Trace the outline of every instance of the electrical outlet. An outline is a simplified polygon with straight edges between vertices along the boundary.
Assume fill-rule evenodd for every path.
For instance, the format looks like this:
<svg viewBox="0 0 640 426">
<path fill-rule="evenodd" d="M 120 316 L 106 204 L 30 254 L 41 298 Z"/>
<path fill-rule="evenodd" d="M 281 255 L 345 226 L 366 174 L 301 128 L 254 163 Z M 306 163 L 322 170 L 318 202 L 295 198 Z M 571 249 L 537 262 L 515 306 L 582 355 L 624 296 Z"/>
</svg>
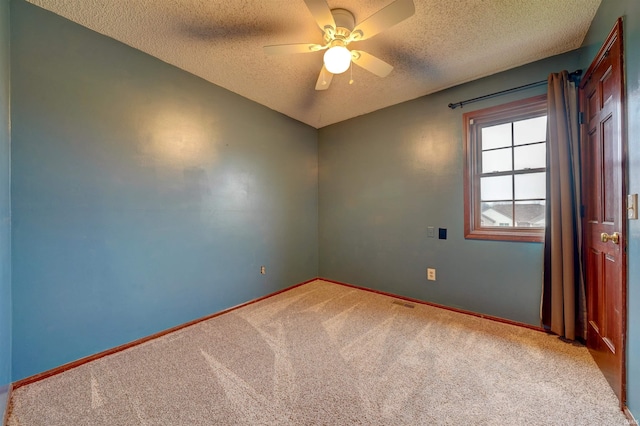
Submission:
<svg viewBox="0 0 640 426">
<path fill-rule="evenodd" d="M 427 268 L 427 279 L 431 281 L 435 281 L 436 279 L 436 269 L 434 268 Z"/>
<path fill-rule="evenodd" d="M 427 229 L 427 237 L 430 238 L 434 238 L 435 236 L 435 228 L 432 226 L 428 226 Z"/>
<path fill-rule="evenodd" d="M 266 268 L 265 266 L 261 266 L 260 271 L 261 274 L 266 274 Z"/>
</svg>

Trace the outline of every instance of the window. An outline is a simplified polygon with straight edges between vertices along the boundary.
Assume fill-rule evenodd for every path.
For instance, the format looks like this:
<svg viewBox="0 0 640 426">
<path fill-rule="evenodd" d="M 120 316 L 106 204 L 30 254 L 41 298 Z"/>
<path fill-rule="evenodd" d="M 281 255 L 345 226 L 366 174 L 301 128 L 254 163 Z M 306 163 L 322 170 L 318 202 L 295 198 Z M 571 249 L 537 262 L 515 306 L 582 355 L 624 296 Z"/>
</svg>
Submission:
<svg viewBox="0 0 640 426">
<path fill-rule="evenodd" d="M 545 220 L 546 180 L 547 112 L 546 94 L 515 102 L 464 114 L 465 142 L 465 238 L 477 239 L 523 241 L 543 241 Z"/>
</svg>

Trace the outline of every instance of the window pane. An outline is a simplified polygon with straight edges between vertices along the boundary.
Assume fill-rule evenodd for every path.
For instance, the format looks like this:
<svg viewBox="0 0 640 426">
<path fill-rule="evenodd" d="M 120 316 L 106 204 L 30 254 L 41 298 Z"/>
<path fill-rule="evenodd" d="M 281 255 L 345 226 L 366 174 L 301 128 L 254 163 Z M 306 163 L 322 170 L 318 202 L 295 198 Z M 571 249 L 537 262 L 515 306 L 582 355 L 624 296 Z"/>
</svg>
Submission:
<svg viewBox="0 0 640 426">
<path fill-rule="evenodd" d="M 512 148 L 506 148 L 489 151 L 482 152 L 482 173 L 488 173 L 513 170 L 512 165 Z"/>
<path fill-rule="evenodd" d="M 530 173 L 515 176 L 515 197 L 517 200 L 541 198 L 546 198 L 546 185 L 545 172 L 539 173 Z"/>
<path fill-rule="evenodd" d="M 487 177 L 481 178 L 481 191 L 480 198 L 482 201 L 501 200 L 508 200 L 512 199 L 512 176 L 500 176 L 498 177 Z"/>
<path fill-rule="evenodd" d="M 482 127 L 482 150 L 511 146 L 511 123 L 507 123 L 499 125 L 486 127 Z"/>
<path fill-rule="evenodd" d="M 517 145 L 538 142 L 546 141 L 546 131 L 547 117 L 543 116 L 514 122 L 514 144 Z"/>
<path fill-rule="evenodd" d="M 504 203 L 481 203 L 481 226 L 486 227 L 503 227 L 507 226 L 509 227 L 513 225 L 512 216 L 513 214 L 511 202 L 506 202 Z"/>
<path fill-rule="evenodd" d="M 541 143 L 539 144 L 529 145 L 517 147 L 514 148 L 514 170 L 518 170 L 540 168 L 546 168 L 546 143 Z"/>
<path fill-rule="evenodd" d="M 520 227 L 526 227 L 543 228 L 545 225 L 545 203 L 536 201 L 537 202 L 515 202 L 515 226 Z"/>
</svg>

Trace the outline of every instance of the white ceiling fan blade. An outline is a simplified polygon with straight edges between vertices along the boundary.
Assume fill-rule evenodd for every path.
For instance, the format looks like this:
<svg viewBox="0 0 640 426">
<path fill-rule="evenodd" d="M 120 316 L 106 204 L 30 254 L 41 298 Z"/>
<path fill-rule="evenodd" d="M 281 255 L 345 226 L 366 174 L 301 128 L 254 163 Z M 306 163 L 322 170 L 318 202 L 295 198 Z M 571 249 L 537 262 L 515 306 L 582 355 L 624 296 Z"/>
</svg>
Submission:
<svg viewBox="0 0 640 426">
<path fill-rule="evenodd" d="M 321 70 L 316 83 L 315 90 L 326 90 L 328 89 L 333 77 L 333 74 L 328 71 L 323 65 L 322 69 Z"/>
<path fill-rule="evenodd" d="M 362 22 L 355 27 L 351 35 L 351 41 L 363 40 L 371 37 L 389 28 L 414 15 L 415 11 L 415 6 L 412 0 L 396 0 Z"/>
<path fill-rule="evenodd" d="M 360 51 L 352 50 L 352 61 L 356 64 L 363 68 L 380 77 L 385 77 L 393 70 L 393 66 L 374 56 L 364 51 Z"/>
<path fill-rule="evenodd" d="M 335 21 L 326 0 L 304 0 L 307 7 L 316 21 L 321 30 L 324 32 L 326 27 L 329 26 L 334 29 L 336 26 Z"/>
<path fill-rule="evenodd" d="M 272 45 L 263 47 L 265 53 L 269 55 L 291 54 L 300 53 L 307 53 L 322 50 L 328 47 L 316 44 L 294 44 Z"/>
</svg>

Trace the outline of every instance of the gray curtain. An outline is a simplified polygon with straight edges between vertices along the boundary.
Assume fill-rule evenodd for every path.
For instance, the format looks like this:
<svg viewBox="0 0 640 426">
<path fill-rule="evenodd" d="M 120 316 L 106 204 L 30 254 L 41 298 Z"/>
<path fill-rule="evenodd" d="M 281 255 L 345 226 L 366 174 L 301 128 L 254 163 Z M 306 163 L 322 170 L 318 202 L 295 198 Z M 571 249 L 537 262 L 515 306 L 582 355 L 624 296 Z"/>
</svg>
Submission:
<svg viewBox="0 0 640 426">
<path fill-rule="evenodd" d="M 541 308 L 541 320 L 544 328 L 567 339 L 574 340 L 578 338 L 586 339 L 586 303 L 581 251 L 582 237 L 580 210 L 581 203 L 580 196 L 580 156 L 577 91 L 575 82 L 571 81 L 567 71 L 551 74 L 548 79 L 548 128 L 546 224 L 544 250 L 544 279 Z"/>
</svg>

